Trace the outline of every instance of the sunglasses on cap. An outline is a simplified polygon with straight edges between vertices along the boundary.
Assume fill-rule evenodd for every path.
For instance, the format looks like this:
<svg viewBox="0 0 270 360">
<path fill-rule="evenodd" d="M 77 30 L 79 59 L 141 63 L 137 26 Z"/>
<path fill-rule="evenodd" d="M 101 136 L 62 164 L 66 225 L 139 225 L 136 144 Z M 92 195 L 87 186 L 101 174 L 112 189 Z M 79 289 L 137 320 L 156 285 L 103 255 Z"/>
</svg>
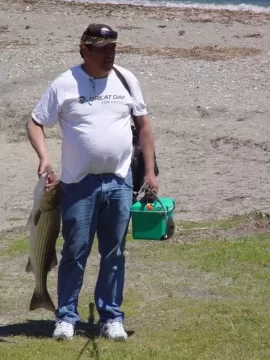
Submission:
<svg viewBox="0 0 270 360">
<path fill-rule="evenodd" d="M 118 32 L 111 30 L 105 29 L 101 29 L 101 30 L 93 34 L 91 34 L 92 36 L 99 37 L 105 39 L 111 38 L 112 39 L 117 39 L 118 35 Z"/>
<path fill-rule="evenodd" d="M 86 32 L 85 36 L 85 40 L 81 40 L 81 45 L 88 44 L 90 44 L 104 40 L 113 39 L 111 40 L 116 40 L 118 36 L 118 34 L 116 31 L 106 30 L 105 29 L 97 32 L 92 32 L 88 34 Z"/>
</svg>

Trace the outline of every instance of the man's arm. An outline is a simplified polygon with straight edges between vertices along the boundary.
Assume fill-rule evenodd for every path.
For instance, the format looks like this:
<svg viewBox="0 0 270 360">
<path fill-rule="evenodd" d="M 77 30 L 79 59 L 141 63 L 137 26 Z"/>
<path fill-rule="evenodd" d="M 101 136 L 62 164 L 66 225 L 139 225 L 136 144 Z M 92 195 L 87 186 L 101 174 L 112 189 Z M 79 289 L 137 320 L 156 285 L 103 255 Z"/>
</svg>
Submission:
<svg viewBox="0 0 270 360">
<path fill-rule="evenodd" d="M 143 115 L 141 116 L 135 116 L 136 127 L 138 132 L 140 145 L 143 154 L 145 167 L 145 181 L 149 181 L 151 187 L 153 191 L 158 192 L 158 182 L 154 172 L 154 156 L 155 150 L 154 139 L 150 122 L 147 115 Z"/>
<path fill-rule="evenodd" d="M 27 123 L 26 127 L 29 140 L 32 146 L 36 152 L 39 158 L 40 164 L 39 163 L 38 174 L 40 176 L 46 172 L 50 172 L 51 170 L 48 153 L 47 152 L 45 144 L 45 139 L 43 126 L 39 124 L 34 120 L 31 117 Z"/>
</svg>

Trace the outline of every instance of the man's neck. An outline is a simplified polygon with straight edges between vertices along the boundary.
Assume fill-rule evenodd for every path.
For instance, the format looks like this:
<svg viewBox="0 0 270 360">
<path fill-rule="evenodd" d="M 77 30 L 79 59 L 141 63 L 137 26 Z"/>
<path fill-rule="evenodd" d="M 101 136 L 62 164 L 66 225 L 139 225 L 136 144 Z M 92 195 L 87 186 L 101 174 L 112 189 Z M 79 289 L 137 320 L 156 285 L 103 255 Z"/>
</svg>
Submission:
<svg viewBox="0 0 270 360">
<path fill-rule="evenodd" d="M 110 75 L 111 70 L 106 71 L 98 70 L 100 69 L 95 69 L 87 64 L 86 65 L 85 63 L 81 65 L 82 70 L 89 76 L 95 79 L 99 79 L 108 77 L 109 73 Z"/>
</svg>

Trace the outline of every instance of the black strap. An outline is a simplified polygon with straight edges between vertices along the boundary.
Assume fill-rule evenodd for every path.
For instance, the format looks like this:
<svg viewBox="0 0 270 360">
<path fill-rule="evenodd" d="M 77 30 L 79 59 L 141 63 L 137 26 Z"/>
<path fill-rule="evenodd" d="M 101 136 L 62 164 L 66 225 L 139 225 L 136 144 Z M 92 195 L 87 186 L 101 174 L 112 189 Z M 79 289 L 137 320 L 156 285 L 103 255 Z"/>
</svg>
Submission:
<svg viewBox="0 0 270 360">
<path fill-rule="evenodd" d="M 140 155 L 134 157 L 134 151 L 132 158 L 135 162 L 133 165 L 138 171 L 134 171 L 135 175 L 133 173 L 133 181 L 134 183 L 134 178 L 137 172 L 137 179 L 139 176 L 139 180 L 140 184 L 136 194 L 134 196 L 133 201 L 135 202 L 137 198 L 140 189 L 143 184 L 144 176 L 144 172 L 141 171 L 142 168 L 144 168 L 144 161 L 143 156 L 141 150 L 140 151 Z M 139 147 L 139 130 L 136 125 L 136 119 L 134 115 L 133 116 L 133 112 L 131 109 L 131 115 L 134 123 L 131 127 L 133 135 L 133 145 Z M 130 95 L 131 95 L 130 87 L 129 86 L 125 78 L 121 72 L 113 66 L 113 70 L 114 70 L 117 76 Z M 154 170 L 156 177 L 159 173 L 159 171 L 156 160 L 156 155 L 154 154 L 155 168 Z M 137 158 L 136 162 L 134 158 Z"/>
<path fill-rule="evenodd" d="M 113 65 L 113 70 L 114 70 L 117 76 L 130 95 L 131 95 L 130 87 L 129 86 L 125 78 L 121 72 L 115 67 Z M 133 116 L 133 110 L 131 110 L 131 114 L 133 121 L 135 125 L 136 126 L 134 114 Z"/>
<path fill-rule="evenodd" d="M 129 93 L 131 96 L 131 92 L 127 82 L 125 78 L 121 72 L 115 67 L 113 65 L 113 68 L 116 74 L 126 89 Z"/>
</svg>

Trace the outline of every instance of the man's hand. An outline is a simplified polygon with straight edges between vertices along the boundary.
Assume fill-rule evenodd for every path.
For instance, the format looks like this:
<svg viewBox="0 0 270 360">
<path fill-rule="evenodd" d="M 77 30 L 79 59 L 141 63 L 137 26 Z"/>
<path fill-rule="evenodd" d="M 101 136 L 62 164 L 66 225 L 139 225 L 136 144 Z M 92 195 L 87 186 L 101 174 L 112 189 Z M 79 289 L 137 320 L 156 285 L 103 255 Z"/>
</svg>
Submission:
<svg viewBox="0 0 270 360">
<path fill-rule="evenodd" d="M 41 158 L 40 161 L 38 171 L 38 175 L 39 177 L 45 173 L 48 172 L 48 173 L 51 172 L 51 168 L 49 160 L 46 158 Z"/>
<path fill-rule="evenodd" d="M 149 189 L 156 194 L 158 193 L 158 182 L 157 178 L 154 173 L 152 174 L 146 174 L 144 178 L 144 182 L 146 183 L 147 181 L 149 185 Z"/>
<path fill-rule="evenodd" d="M 39 178 L 42 174 L 47 173 L 48 173 L 48 176 L 46 182 L 46 189 L 48 189 L 54 187 L 58 181 L 58 179 L 54 172 L 51 170 L 51 166 L 49 160 L 47 159 L 40 159 L 40 162 L 38 170 L 38 174 Z"/>
</svg>

